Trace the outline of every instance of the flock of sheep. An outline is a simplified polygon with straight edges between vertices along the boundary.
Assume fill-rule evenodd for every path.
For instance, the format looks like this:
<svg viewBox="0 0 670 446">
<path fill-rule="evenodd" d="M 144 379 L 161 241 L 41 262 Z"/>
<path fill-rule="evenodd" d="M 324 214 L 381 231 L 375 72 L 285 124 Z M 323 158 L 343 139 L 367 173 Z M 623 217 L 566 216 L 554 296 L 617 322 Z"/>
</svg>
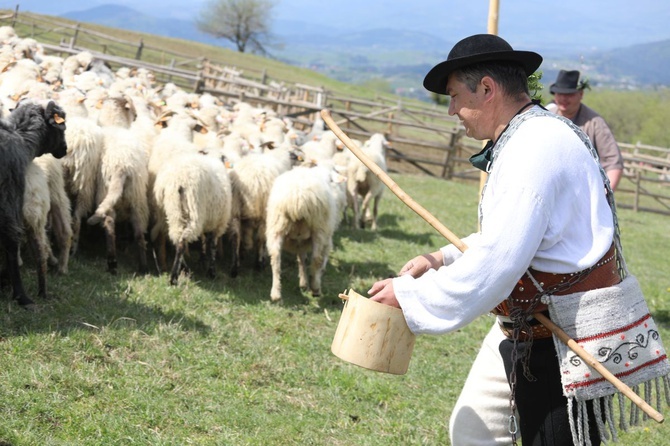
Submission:
<svg viewBox="0 0 670 446">
<path fill-rule="evenodd" d="M 104 227 L 108 271 L 117 271 L 116 228 L 122 221 L 132 227 L 140 273 L 148 273 L 147 242 L 155 250 L 161 272 L 169 272 L 170 284 L 177 284 L 181 273 L 189 270 L 184 259 L 193 242 L 200 242 L 209 277 L 214 277 L 217 254 L 228 252 L 232 260 L 231 277 L 239 273 L 241 252 L 252 254 L 257 268 L 263 268 L 269 255 L 273 275 L 271 301 L 281 300 L 281 252 L 297 254 L 300 286 L 319 296 L 322 276 L 332 247 L 332 237 L 350 207 L 353 211 L 352 226 L 361 228 L 367 221 L 375 230 L 379 199 L 384 189 L 380 181 L 346 149 L 317 115 L 311 130 L 295 129 L 293 122 L 269 109 L 238 101 L 226 104 L 212 95 L 188 93 L 173 84 L 157 85 L 151 71 L 124 67 L 114 71 L 86 51 L 65 58 L 46 54 L 36 40 L 19 38 L 11 27 L 0 27 L 0 145 L 0 241 L 6 252 L 6 272 L 12 279 L 14 296 L 23 307 L 33 304 L 22 289 L 17 263 L 21 228 L 37 253 L 40 297 L 46 297 L 46 263 L 57 266 L 59 273 L 67 273 L 69 256 L 77 253 L 82 223 Z M 45 137 L 40 129 L 23 129 L 18 121 L 22 109 L 40 110 L 43 126 L 61 134 L 67 149 L 58 153 L 57 136 Z M 383 134 L 376 134 L 358 144 L 384 171 L 387 142 Z M 176 255 L 169 269 L 166 258 L 168 239 Z M 10 167 L 26 180 L 7 179 Z M 22 208 L 22 215 L 11 215 L 9 205 Z"/>
</svg>

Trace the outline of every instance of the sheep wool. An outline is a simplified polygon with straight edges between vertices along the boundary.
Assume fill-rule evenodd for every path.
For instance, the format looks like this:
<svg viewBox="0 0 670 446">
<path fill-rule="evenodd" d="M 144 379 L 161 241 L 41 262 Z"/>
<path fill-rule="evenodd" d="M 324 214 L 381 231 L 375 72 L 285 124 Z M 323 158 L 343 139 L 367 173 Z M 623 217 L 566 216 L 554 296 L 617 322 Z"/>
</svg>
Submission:
<svg viewBox="0 0 670 446">
<path fill-rule="evenodd" d="M 332 236 L 338 225 L 341 214 L 336 196 L 333 192 L 333 182 L 341 178 L 332 168 L 320 166 L 311 167 L 299 166 L 280 175 L 275 181 L 268 200 L 267 211 L 267 226 L 266 233 L 268 254 L 271 260 L 273 280 L 270 296 L 272 301 L 281 300 L 281 255 L 282 249 L 297 255 L 299 270 L 299 281 L 301 289 L 310 288 L 313 296 L 321 295 L 321 280 L 332 246 Z M 307 255 L 311 256 L 308 273 Z"/>
<path fill-rule="evenodd" d="M 155 180 L 153 192 L 158 211 L 157 220 L 151 232 L 152 240 L 157 238 L 160 232 L 166 233 L 177 251 L 170 278 L 170 284 L 177 284 L 179 273 L 185 268 L 184 255 L 188 244 L 194 242 L 204 235 L 207 237 L 208 273 L 212 278 L 215 274 L 214 263 L 215 243 L 225 232 L 231 219 L 232 201 L 232 189 L 227 170 L 220 160 L 200 154 L 183 154 L 174 159 L 160 170 Z"/>
</svg>

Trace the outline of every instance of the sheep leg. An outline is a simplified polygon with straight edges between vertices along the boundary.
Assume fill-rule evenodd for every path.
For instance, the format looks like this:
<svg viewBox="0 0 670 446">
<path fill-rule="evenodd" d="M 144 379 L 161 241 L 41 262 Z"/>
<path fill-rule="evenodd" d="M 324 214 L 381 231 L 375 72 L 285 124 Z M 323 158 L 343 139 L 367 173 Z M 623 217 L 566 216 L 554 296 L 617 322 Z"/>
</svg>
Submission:
<svg viewBox="0 0 670 446">
<path fill-rule="evenodd" d="M 134 238 L 136 243 L 138 247 L 139 255 L 139 273 L 144 275 L 148 274 L 149 268 L 148 270 L 147 251 L 146 240 L 144 236 L 144 231 L 143 229 L 134 218 L 132 226 L 134 233 Z"/>
<path fill-rule="evenodd" d="M 179 275 L 181 271 L 189 269 L 185 266 L 184 257 L 185 247 L 186 243 L 182 239 L 177 243 L 175 257 L 172 267 L 170 277 L 170 285 L 177 285 L 178 281 Z"/>
<path fill-rule="evenodd" d="M 360 210 L 357 189 L 352 189 L 354 190 L 349 190 L 349 194 L 351 197 L 351 204 L 353 211 L 353 219 L 351 225 L 352 229 L 357 229 L 359 226 Z"/>
<path fill-rule="evenodd" d="M 302 291 L 306 291 L 309 286 L 309 278 L 307 270 L 307 253 L 302 252 L 297 255 L 299 278 L 299 286 Z"/>
<path fill-rule="evenodd" d="M 156 250 L 159 274 L 167 271 L 166 246 L 166 234 L 162 231 L 160 231 L 155 240 L 154 245 Z"/>
<path fill-rule="evenodd" d="M 373 204 L 371 230 L 376 231 L 377 229 L 377 225 L 378 207 L 381 196 L 382 195 L 377 195 L 374 197 Z"/>
<path fill-rule="evenodd" d="M 247 219 L 242 221 L 241 230 L 242 255 L 253 250 L 254 240 L 254 225 L 252 221 Z"/>
<path fill-rule="evenodd" d="M 105 216 L 103 222 L 103 226 L 105 230 L 106 234 L 107 263 L 109 273 L 115 275 L 117 272 L 117 265 L 118 267 L 116 248 L 115 222 L 113 217 L 109 216 Z"/>
<path fill-rule="evenodd" d="M 206 250 L 205 248 L 206 258 L 207 274 L 209 278 L 214 279 L 216 276 L 216 269 L 215 265 L 216 255 L 216 245 L 217 241 L 216 238 L 212 232 L 208 232 L 205 236 L 205 242 Z"/>
<path fill-rule="evenodd" d="M 19 305 L 25 308 L 34 305 L 34 302 L 27 296 L 21 279 L 19 265 L 19 245 L 17 241 L 5 238 L 3 242 L 6 252 L 6 259 L 7 273 L 11 282 L 13 292 L 13 296 L 17 301 Z"/>
<path fill-rule="evenodd" d="M 233 218 L 230 223 L 228 229 L 231 247 L 232 263 L 230 274 L 233 278 L 237 277 L 239 273 L 240 265 L 240 245 L 241 241 L 240 226 L 240 222 L 238 218 Z"/>
<path fill-rule="evenodd" d="M 70 251 L 70 256 L 76 255 L 78 248 L 80 236 L 82 215 L 79 215 L 79 211 L 76 209 L 72 221 L 72 241 Z"/>
<path fill-rule="evenodd" d="M 47 264 L 48 255 L 46 245 L 46 234 L 44 233 L 40 235 L 30 228 L 26 228 L 27 236 L 32 251 L 37 263 L 36 273 L 37 271 L 38 295 L 39 297 L 44 299 L 48 298 L 46 288 Z"/>
<path fill-rule="evenodd" d="M 317 240 L 314 245 L 310 267 L 310 272 L 311 280 L 310 284 L 312 295 L 316 297 L 321 296 L 321 279 L 327 263 L 329 252 L 329 242 L 326 240 Z"/>
<path fill-rule="evenodd" d="M 72 228 L 66 223 L 68 219 L 67 218 L 64 210 L 52 203 L 51 210 L 51 217 L 53 233 L 59 253 L 58 264 L 58 272 L 61 274 L 67 274 L 68 270 L 69 258 L 72 241 Z"/>
<path fill-rule="evenodd" d="M 360 216 L 360 222 L 361 228 L 365 227 L 366 218 L 369 214 L 369 210 L 370 202 L 373 197 L 372 193 L 373 192 L 369 191 L 365 194 L 361 207 Z"/>
<path fill-rule="evenodd" d="M 283 235 L 275 234 L 272 238 L 267 241 L 268 254 L 270 258 L 272 273 L 272 286 L 270 295 L 272 303 L 281 300 L 281 252 L 283 244 Z"/>
<path fill-rule="evenodd" d="M 264 220 L 260 220 L 256 233 L 256 270 L 261 271 L 265 268 L 266 258 L 266 239 L 265 235 L 266 229 L 266 225 Z"/>
</svg>

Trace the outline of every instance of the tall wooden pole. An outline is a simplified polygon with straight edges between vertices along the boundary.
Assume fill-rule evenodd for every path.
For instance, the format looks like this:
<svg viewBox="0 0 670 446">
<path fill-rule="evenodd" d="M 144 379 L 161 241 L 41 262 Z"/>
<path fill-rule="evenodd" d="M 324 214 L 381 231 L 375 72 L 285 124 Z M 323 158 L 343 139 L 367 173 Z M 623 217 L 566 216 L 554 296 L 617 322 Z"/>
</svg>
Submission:
<svg viewBox="0 0 670 446">
<path fill-rule="evenodd" d="M 490 0 L 489 5 L 488 24 L 487 29 L 487 33 L 489 34 L 498 35 L 498 26 L 499 4 L 499 0 Z M 486 182 L 488 176 L 486 172 L 481 172 L 480 176 L 480 180 L 479 195 L 481 198 L 481 193 Z M 482 149 L 486 143 L 482 142 Z"/>
<path fill-rule="evenodd" d="M 487 33 L 489 34 L 498 35 L 498 22 L 499 4 L 499 0 L 490 0 L 489 8 L 488 23 Z"/>
</svg>

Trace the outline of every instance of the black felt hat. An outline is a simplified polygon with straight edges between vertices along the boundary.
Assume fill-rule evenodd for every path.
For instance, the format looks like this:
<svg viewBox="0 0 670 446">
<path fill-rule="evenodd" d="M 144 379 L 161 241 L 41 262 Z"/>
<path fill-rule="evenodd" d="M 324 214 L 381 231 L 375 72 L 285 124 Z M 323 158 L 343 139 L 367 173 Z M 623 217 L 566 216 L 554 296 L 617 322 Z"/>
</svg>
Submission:
<svg viewBox="0 0 670 446">
<path fill-rule="evenodd" d="M 574 70 L 568 71 L 564 70 L 560 70 L 555 83 L 550 86 L 550 93 L 553 94 L 557 93 L 568 94 L 574 93 L 583 90 L 586 84 L 585 83 L 579 84 L 580 71 Z"/>
<path fill-rule="evenodd" d="M 504 39 L 492 34 L 477 34 L 461 40 L 452 48 L 446 60 L 433 67 L 424 78 L 423 86 L 429 91 L 440 94 L 446 94 L 447 77 L 455 70 L 481 62 L 492 61 L 503 61 L 516 62 L 522 65 L 528 77 L 537 70 L 542 62 L 542 57 L 535 52 L 514 50 Z"/>
</svg>

